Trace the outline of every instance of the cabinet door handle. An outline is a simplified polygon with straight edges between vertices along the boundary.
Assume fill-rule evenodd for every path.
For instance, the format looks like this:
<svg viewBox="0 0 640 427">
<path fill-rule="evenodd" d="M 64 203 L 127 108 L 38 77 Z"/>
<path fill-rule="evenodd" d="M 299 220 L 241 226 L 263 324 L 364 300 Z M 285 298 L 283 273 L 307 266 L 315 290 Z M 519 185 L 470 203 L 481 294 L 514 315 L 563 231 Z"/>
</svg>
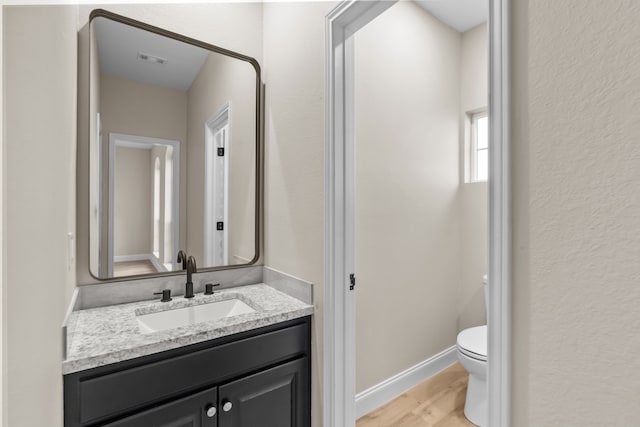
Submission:
<svg viewBox="0 0 640 427">
<path fill-rule="evenodd" d="M 209 418 L 211 418 L 215 416 L 217 411 L 215 406 L 210 404 L 206 408 L 206 413 Z"/>
<path fill-rule="evenodd" d="M 232 409 L 233 405 L 230 401 L 226 400 L 223 402 L 222 408 L 224 412 L 228 412 Z"/>
</svg>

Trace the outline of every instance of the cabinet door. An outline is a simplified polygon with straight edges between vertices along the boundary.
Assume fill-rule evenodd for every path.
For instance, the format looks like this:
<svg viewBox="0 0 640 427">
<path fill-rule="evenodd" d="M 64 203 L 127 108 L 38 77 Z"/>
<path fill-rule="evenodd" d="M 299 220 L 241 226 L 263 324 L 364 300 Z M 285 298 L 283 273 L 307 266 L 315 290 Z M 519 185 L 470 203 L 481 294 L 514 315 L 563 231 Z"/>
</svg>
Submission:
<svg viewBox="0 0 640 427">
<path fill-rule="evenodd" d="M 184 398 L 175 400 L 170 402 L 105 425 L 105 427 L 217 427 L 217 421 L 218 417 L 216 404 L 217 396 L 217 388 L 212 388 L 199 393 L 194 394 Z"/>
<path fill-rule="evenodd" d="M 307 356 L 294 361 L 272 368 L 227 384 L 219 388 L 219 427 L 308 427 L 310 423 L 310 407 L 309 368 Z"/>
</svg>

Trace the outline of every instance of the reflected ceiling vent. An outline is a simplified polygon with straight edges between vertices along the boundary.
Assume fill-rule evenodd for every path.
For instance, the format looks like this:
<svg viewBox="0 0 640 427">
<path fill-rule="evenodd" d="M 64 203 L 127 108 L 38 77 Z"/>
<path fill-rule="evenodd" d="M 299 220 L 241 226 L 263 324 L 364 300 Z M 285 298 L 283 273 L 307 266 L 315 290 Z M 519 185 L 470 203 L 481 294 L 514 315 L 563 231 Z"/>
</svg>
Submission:
<svg viewBox="0 0 640 427">
<path fill-rule="evenodd" d="M 141 52 L 138 52 L 138 59 L 148 62 L 154 63 L 162 65 L 166 63 L 168 59 Z"/>
</svg>

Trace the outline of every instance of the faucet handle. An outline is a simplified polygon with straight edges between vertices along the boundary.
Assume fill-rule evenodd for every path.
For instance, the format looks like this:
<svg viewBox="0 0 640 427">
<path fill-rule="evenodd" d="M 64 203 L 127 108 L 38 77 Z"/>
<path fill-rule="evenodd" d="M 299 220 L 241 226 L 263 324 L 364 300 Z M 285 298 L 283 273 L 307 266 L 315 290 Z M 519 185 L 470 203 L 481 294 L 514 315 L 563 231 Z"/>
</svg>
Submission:
<svg viewBox="0 0 640 427">
<path fill-rule="evenodd" d="M 205 290 L 204 295 L 210 295 L 214 294 L 213 289 L 213 287 L 217 287 L 220 286 L 220 283 L 214 284 L 210 283 L 206 283 L 208 284 L 205 284 Z"/>
<path fill-rule="evenodd" d="M 155 292 L 154 295 L 162 295 L 161 303 L 162 302 L 168 302 L 172 300 L 171 295 L 171 291 L 170 289 L 166 289 L 159 292 Z"/>
</svg>

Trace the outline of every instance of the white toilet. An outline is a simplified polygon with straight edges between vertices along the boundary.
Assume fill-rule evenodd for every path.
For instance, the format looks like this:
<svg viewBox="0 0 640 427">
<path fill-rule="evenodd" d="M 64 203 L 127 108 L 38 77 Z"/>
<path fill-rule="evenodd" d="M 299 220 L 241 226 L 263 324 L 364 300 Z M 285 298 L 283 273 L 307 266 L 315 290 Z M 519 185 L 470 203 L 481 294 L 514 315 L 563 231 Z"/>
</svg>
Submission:
<svg viewBox="0 0 640 427">
<path fill-rule="evenodd" d="M 458 359 L 463 366 L 469 373 L 469 377 L 464 410 L 465 417 L 473 423 L 481 427 L 487 427 L 487 326 L 483 325 L 466 329 L 460 332 L 457 337 L 457 353 Z M 487 275 L 483 275 L 483 279 L 485 302 L 485 307 L 488 312 L 488 284 Z"/>
</svg>

